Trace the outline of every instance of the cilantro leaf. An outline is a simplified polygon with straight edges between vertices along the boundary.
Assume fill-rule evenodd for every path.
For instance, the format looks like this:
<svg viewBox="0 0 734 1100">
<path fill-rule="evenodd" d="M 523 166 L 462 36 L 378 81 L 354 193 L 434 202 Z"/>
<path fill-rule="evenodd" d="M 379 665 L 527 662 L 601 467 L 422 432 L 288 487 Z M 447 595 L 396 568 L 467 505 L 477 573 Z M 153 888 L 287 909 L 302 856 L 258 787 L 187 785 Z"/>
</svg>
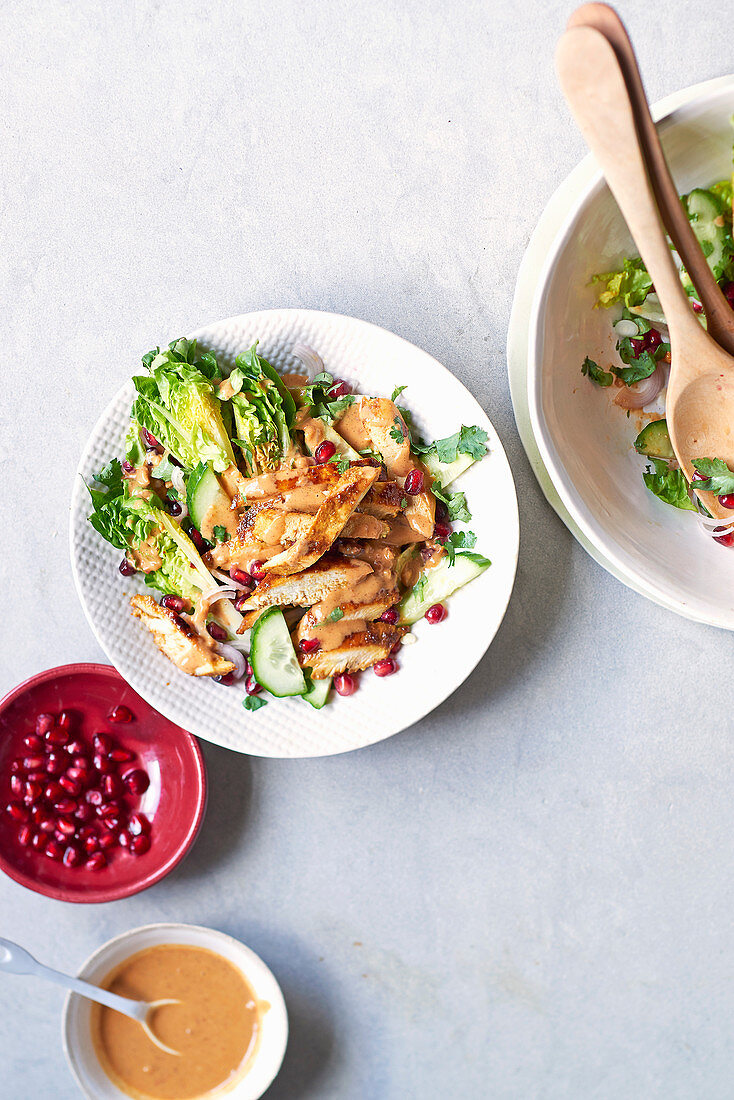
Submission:
<svg viewBox="0 0 734 1100">
<path fill-rule="evenodd" d="M 223 543 L 227 541 L 229 537 L 226 527 L 219 525 L 213 527 L 213 531 L 214 535 L 218 542 Z"/>
<path fill-rule="evenodd" d="M 597 363 L 592 360 L 587 356 L 584 361 L 581 370 L 582 375 L 588 376 L 591 381 L 602 387 L 607 387 L 613 383 L 613 375 L 609 372 L 602 370 Z"/>
<path fill-rule="evenodd" d="M 343 474 L 349 469 L 350 465 L 349 459 L 337 453 L 328 460 L 330 463 L 335 465 L 339 474 Z"/>
<path fill-rule="evenodd" d="M 398 444 L 402 444 L 406 436 L 406 431 L 405 426 L 400 416 L 395 416 L 393 426 L 390 430 L 389 434 Z"/>
<path fill-rule="evenodd" d="M 344 613 L 341 609 L 337 607 L 330 613 L 329 618 L 330 620 L 335 622 L 338 621 L 344 617 Z"/>
<path fill-rule="evenodd" d="M 253 696 L 247 695 L 242 704 L 247 711 L 255 711 L 259 709 L 267 703 L 267 699 L 257 695 Z"/>
<path fill-rule="evenodd" d="M 642 476 L 646 487 L 657 497 L 664 502 L 679 509 L 697 511 L 690 497 L 688 484 L 682 470 L 670 468 L 667 462 L 660 459 L 652 458 L 652 468 L 647 466 Z"/>
<path fill-rule="evenodd" d="M 643 304 L 652 287 L 652 280 L 645 268 L 642 259 L 638 257 L 633 259 L 624 259 L 622 270 L 593 275 L 590 284 L 605 283 L 605 288 L 600 292 L 596 306 L 607 308 L 620 303 L 629 308 Z"/>
<path fill-rule="evenodd" d="M 333 386 L 334 380 L 332 375 L 327 372 L 321 372 L 315 376 L 311 383 L 301 389 L 301 399 L 305 405 L 312 405 L 319 401 L 323 401 L 326 393 Z"/>
<path fill-rule="evenodd" d="M 407 385 L 403 385 L 401 386 L 396 386 L 393 391 L 391 395 L 391 400 L 394 402 L 397 398 L 407 387 Z"/>
<path fill-rule="evenodd" d="M 612 366 L 612 372 L 629 386 L 649 376 L 655 371 L 658 362 L 670 349 L 670 344 L 662 342 L 653 352 L 645 349 L 637 356 L 631 338 L 625 337 L 618 341 L 616 347 L 621 359 L 627 365 L 621 368 Z"/>
<path fill-rule="evenodd" d="M 443 502 L 447 509 L 448 513 L 448 518 L 452 521 L 468 522 L 472 517 L 468 507 L 465 493 L 460 491 L 451 493 L 442 488 L 439 481 L 434 480 L 431 489 L 435 497 Z"/>
<path fill-rule="evenodd" d="M 445 550 L 449 560 L 449 567 L 455 565 L 456 549 L 473 549 L 476 543 L 476 535 L 471 531 L 459 531 L 453 532 L 441 544 Z"/>
<path fill-rule="evenodd" d="M 703 459 L 693 460 L 693 464 L 697 471 L 705 476 L 706 480 L 696 481 L 694 487 L 696 491 L 700 490 L 711 492 L 719 496 L 734 493 L 734 474 L 722 459 L 701 458 Z"/>
<path fill-rule="evenodd" d="M 433 446 L 440 461 L 448 463 L 455 461 L 459 453 L 466 454 L 475 459 L 480 459 L 485 455 L 488 435 L 485 430 L 477 426 L 469 427 L 462 425 L 461 429 L 453 435 L 436 441 Z"/>
</svg>

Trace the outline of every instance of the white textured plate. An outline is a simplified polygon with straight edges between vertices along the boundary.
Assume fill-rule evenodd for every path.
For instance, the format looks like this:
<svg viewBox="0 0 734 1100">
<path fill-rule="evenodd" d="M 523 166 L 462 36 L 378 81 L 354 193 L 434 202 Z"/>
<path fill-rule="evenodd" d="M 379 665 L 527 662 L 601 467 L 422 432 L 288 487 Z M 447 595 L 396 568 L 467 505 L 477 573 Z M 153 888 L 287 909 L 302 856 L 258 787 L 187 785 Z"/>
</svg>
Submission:
<svg viewBox="0 0 734 1100">
<path fill-rule="evenodd" d="M 243 710 L 244 688 L 239 685 L 225 686 L 183 674 L 158 652 L 148 631 L 130 617 L 129 595 L 146 589 L 141 581 L 118 574 L 120 554 L 103 541 L 88 523 L 89 502 L 84 483 L 112 458 L 121 455 L 134 390 L 130 382 L 119 391 L 96 425 L 82 457 L 72 499 L 70 531 L 72 569 L 83 607 L 96 637 L 121 675 L 156 709 L 197 736 L 235 750 L 270 757 L 306 757 L 344 752 L 379 741 L 413 724 L 437 706 L 461 684 L 481 659 L 502 621 L 514 582 L 519 540 L 517 503 L 511 471 L 498 437 L 485 413 L 463 385 L 427 353 L 389 332 L 354 318 L 306 310 L 273 310 L 233 317 L 192 334 L 226 363 L 258 339 L 260 352 L 280 370 L 297 367 L 290 350 L 299 340 L 318 349 L 328 371 L 349 381 L 361 393 L 389 396 L 396 385 L 408 385 L 402 399 L 413 413 L 419 430 L 430 440 L 453 433 L 462 424 L 480 424 L 489 434 L 489 454 L 456 483 L 467 493 L 478 550 L 492 560 L 492 568 L 450 598 L 448 619 L 434 627 L 421 620 L 414 628 L 419 643 L 401 650 L 399 674 L 383 679 L 364 672 L 358 692 L 350 698 L 337 698 L 319 712 L 299 699 L 272 700 L 254 713 Z M 138 358 L 131 356 L 130 375 L 138 371 Z"/>
<path fill-rule="evenodd" d="M 734 556 L 704 539 L 691 518 L 655 500 L 641 485 L 641 460 L 632 450 L 634 431 L 622 417 L 608 413 L 603 396 L 580 385 L 576 369 L 586 353 L 604 360 L 611 343 L 605 312 L 590 310 L 593 299 L 585 286 L 591 271 L 606 269 L 632 247 L 628 233 L 591 157 L 587 157 L 562 183 L 549 202 L 532 237 L 519 273 L 508 337 L 508 365 L 513 403 L 520 436 L 544 494 L 565 524 L 596 561 L 634 590 L 685 617 L 729 628 L 734 627 L 734 603 L 721 606 L 720 591 L 733 591 Z M 731 145 L 729 118 L 734 97 L 734 77 L 723 77 L 676 92 L 653 108 L 674 176 L 681 190 L 726 175 Z"/>
</svg>

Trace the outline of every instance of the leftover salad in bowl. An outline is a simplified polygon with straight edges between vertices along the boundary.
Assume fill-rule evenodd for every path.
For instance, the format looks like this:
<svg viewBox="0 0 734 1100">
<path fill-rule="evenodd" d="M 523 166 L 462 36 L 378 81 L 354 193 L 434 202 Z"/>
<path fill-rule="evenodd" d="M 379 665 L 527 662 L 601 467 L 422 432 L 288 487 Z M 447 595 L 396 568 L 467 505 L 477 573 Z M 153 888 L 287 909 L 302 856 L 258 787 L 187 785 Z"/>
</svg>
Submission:
<svg viewBox="0 0 734 1100">
<path fill-rule="evenodd" d="M 720 457 L 713 455 L 693 461 L 696 472 L 690 485 L 675 458 L 665 419 L 665 393 L 671 357 L 666 322 L 651 279 L 641 258 L 632 255 L 616 270 L 594 275 L 591 282 L 599 290 L 595 308 L 610 309 L 616 343 L 617 361 L 604 367 L 587 355 L 580 371 L 596 386 L 610 391 L 611 403 L 635 418 L 634 449 L 647 460 L 641 472 L 644 485 L 654 496 L 670 506 L 694 513 L 704 532 L 722 545 L 734 546 L 734 512 L 731 525 L 712 518 L 696 494 L 696 490 L 714 493 L 724 507 L 734 509 L 734 473 Z M 695 188 L 680 198 L 709 266 L 726 297 L 734 309 L 734 241 L 732 235 L 732 178 L 723 179 L 706 188 Z M 686 270 L 681 266 L 680 276 L 693 308 L 705 326 L 703 310 Z"/>
<path fill-rule="evenodd" d="M 252 346 L 241 351 L 230 369 L 193 340 L 179 339 L 142 357 L 146 372 L 132 379 L 136 390 L 123 455 L 110 461 L 88 484 L 92 505 L 89 521 L 100 536 L 122 553 L 119 570 L 124 577 L 138 577 L 161 597 L 139 590 L 130 599 L 131 612 L 159 648 L 182 672 L 228 684 L 244 679 L 246 708 L 256 710 L 271 697 L 299 696 L 318 709 L 329 701 L 331 685 L 343 697 L 357 690 L 359 673 L 370 668 L 381 678 L 399 671 L 398 650 L 414 638 L 409 627 L 421 617 L 436 625 L 447 616 L 446 598 L 490 567 L 490 562 L 475 550 L 476 536 L 463 525 L 472 519 L 465 493 L 453 486 L 457 478 L 487 453 L 487 431 L 462 424 L 453 435 L 428 443 L 416 434 L 408 408 L 398 403 L 405 386 L 396 386 L 390 398 L 353 393 L 347 383 L 329 374 L 315 349 L 300 344 L 291 349 L 304 371 L 279 374 Z"/>
</svg>

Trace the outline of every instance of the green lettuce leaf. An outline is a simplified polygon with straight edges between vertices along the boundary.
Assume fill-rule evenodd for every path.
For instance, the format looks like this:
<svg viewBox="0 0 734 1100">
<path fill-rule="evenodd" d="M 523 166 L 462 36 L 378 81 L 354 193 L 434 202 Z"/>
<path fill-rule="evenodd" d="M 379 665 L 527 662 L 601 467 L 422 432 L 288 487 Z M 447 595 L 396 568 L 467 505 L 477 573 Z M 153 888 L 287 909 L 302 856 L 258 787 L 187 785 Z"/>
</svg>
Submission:
<svg viewBox="0 0 734 1100">
<path fill-rule="evenodd" d="M 632 259 L 625 259 L 621 270 L 594 275 L 591 280 L 591 284 L 604 283 L 604 288 L 599 294 L 596 306 L 606 308 L 620 304 L 628 308 L 641 305 L 652 288 L 652 281 L 640 257 Z"/>
<path fill-rule="evenodd" d="M 652 458 L 652 467 L 647 466 L 642 476 L 646 487 L 657 497 L 664 502 L 674 507 L 684 510 L 697 511 L 696 507 L 690 498 L 688 486 L 685 476 L 680 469 L 671 469 L 666 461 Z"/>
</svg>

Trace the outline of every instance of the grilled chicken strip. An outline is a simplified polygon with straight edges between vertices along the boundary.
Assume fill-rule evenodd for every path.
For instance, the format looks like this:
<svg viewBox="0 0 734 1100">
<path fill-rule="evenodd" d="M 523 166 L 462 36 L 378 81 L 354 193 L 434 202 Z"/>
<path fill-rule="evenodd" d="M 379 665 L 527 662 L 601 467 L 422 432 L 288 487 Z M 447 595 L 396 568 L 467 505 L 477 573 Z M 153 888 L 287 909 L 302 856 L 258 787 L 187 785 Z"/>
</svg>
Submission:
<svg viewBox="0 0 734 1100">
<path fill-rule="evenodd" d="M 406 631 L 406 627 L 394 626 L 381 622 L 366 623 L 361 620 L 342 620 L 338 623 L 329 623 L 328 627 L 341 627 L 339 641 L 333 648 L 321 649 L 314 653 L 303 653 L 296 644 L 296 649 L 300 666 L 309 668 L 313 679 L 324 679 L 343 672 L 364 670 L 387 657 Z M 296 630 L 296 639 L 301 639 L 302 622 Z M 315 628 L 308 633 L 313 637 L 319 629 Z"/>
<path fill-rule="evenodd" d="M 152 632 L 154 640 L 160 651 L 184 672 L 194 676 L 213 676 L 224 675 L 234 670 L 235 665 L 218 654 L 216 650 L 191 628 L 189 634 L 186 626 L 172 610 L 162 607 L 149 595 L 134 595 L 130 601 L 133 616 L 138 619 Z"/>
</svg>

